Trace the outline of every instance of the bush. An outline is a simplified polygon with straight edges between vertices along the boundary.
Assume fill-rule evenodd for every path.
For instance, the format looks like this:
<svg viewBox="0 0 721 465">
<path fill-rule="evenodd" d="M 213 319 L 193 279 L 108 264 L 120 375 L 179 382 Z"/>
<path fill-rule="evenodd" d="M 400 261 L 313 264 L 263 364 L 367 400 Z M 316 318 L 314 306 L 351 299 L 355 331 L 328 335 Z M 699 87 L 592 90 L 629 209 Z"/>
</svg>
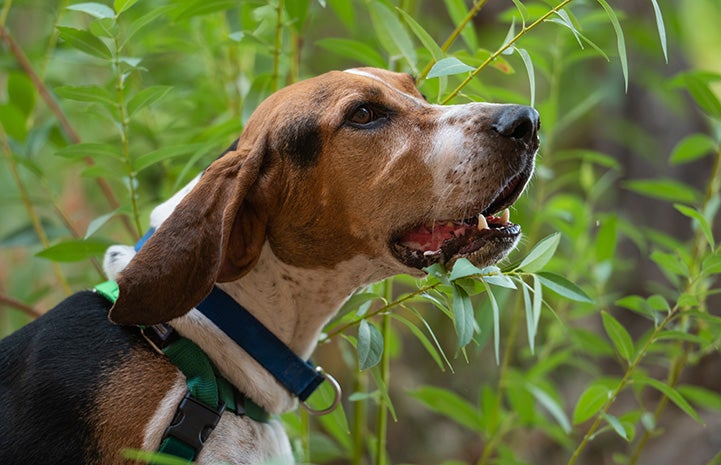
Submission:
<svg viewBox="0 0 721 465">
<path fill-rule="evenodd" d="M 451 271 L 434 268 L 422 282 L 401 276 L 363 289 L 351 298 L 327 329 L 316 357 L 344 383 L 345 407 L 315 421 L 301 411 L 284 415 L 301 462 L 493 464 L 560 463 L 721 463 L 717 445 L 684 445 L 703 434 L 718 436 L 719 424 L 712 414 L 721 409 L 718 376 L 714 376 L 721 331 L 715 285 L 721 266 L 715 235 L 721 183 L 721 104 L 717 96 L 720 75 L 694 65 L 721 66 L 703 38 L 715 35 L 721 8 L 711 0 L 682 5 L 674 2 L 588 0 L 488 2 L 402 2 L 321 0 L 314 2 L 195 0 L 183 2 L 116 0 L 111 4 L 31 1 L 19 4 L 4 0 L 1 13 L 0 138 L 3 220 L 0 226 L 0 327 L 6 335 L 69 293 L 103 280 L 99 260 L 108 244 L 136 242 L 146 228 L 149 211 L 193 177 L 242 131 L 243 123 L 263 97 L 288 83 L 331 69 L 365 65 L 410 71 L 431 102 L 499 101 L 532 104 L 542 113 L 542 144 L 535 180 L 512 214 L 525 231 L 525 242 L 506 263 L 480 270 L 462 261 Z M 329 393 L 321 392 L 313 401 L 321 405 Z"/>
</svg>

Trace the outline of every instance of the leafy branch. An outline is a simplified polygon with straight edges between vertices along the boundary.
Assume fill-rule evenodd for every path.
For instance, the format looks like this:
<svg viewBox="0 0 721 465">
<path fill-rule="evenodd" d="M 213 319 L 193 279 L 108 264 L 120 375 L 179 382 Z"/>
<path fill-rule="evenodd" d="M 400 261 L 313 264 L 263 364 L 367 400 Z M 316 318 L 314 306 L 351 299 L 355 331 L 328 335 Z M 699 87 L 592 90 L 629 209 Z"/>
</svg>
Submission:
<svg viewBox="0 0 721 465">
<path fill-rule="evenodd" d="M 564 0 L 554 7 L 528 26 L 524 25 L 520 31 L 487 58 L 482 64 L 477 67 L 450 93 L 443 99 L 442 104 L 446 104 L 451 100 L 484 69 L 518 41 L 521 38 L 547 19 L 573 1 L 574 0 Z"/>
</svg>

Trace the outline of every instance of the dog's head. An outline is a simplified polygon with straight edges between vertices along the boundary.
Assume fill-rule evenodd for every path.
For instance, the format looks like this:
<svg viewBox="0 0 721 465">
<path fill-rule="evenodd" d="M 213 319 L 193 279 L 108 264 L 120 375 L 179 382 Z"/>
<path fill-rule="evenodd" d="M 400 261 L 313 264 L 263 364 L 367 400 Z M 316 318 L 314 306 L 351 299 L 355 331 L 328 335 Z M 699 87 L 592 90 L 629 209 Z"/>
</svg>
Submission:
<svg viewBox="0 0 721 465">
<path fill-rule="evenodd" d="M 263 102 L 252 115 L 238 141 L 206 170 L 197 184 L 119 276 L 120 296 L 110 316 L 117 323 L 152 324 L 185 314 L 208 294 L 215 282 L 236 281 L 255 265 L 266 241 L 278 259 L 295 267 L 331 269 L 340 263 L 361 256 L 382 264 L 386 275 L 397 273 L 421 273 L 421 268 L 437 262 L 449 265 L 462 256 L 481 267 L 503 258 L 517 243 L 521 229 L 508 221 L 507 209 L 520 195 L 532 174 L 538 142 L 538 114 L 529 107 L 475 103 L 453 106 L 430 105 L 418 91 L 411 76 L 375 69 L 366 68 L 330 73 L 283 88 Z M 149 308 L 165 308 L 162 315 L 152 316 Z"/>
</svg>

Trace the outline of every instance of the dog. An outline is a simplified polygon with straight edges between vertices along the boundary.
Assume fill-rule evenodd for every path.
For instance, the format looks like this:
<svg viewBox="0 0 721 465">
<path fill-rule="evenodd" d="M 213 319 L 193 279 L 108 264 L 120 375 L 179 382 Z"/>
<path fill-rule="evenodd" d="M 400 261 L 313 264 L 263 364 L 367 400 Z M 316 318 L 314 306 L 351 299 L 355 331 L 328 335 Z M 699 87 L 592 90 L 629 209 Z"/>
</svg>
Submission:
<svg viewBox="0 0 721 465">
<path fill-rule="evenodd" d="M 150 214 L 153 233 L 139 249 L 112 246 L 105 256 L 105 272 L 118 283 L 117 299 L 92 290 L 75 293 L 43 316 L 0 341 L 0 464 L 132 464 L 122 450 L 156 451 L 167 436 L 196 409 L 206 411 L 187 400 L 190 379 L 159 349 L 156 337 L 148 337 L 148 328 L 164 327 L 196 345 L 241 397 L 269 414 L 270 419 L 258 421 L 243 412 L 219 411 L 200 424 L 200 447 L 192 458 L 199 464 L 293 463 L 291 448 L 282 427 L 272 416 L 296 407 L 299 399 L 230 335 L 196 307 L 217 288 L 240 305 L 302 361 L 310 356 L 323 327 L 347 298 L 361 286 L 397 274 L 424 275 L 423 268 L 439 262 L 449 268 L 462 256 L 481 268 L 504 258 L 520 239 L 520 227 L 510 222 L 508 208 L 518 199 L 532 175 L 538 145 L 539 115 L 526 106 L 477 103 L 450 106 L 430 105 L 416 87 L 412 76 L 369 67 L 330 72 L 289 86 L 268 97 L 250 117 L 240 137 L 198 177 Z"/>
</svg>

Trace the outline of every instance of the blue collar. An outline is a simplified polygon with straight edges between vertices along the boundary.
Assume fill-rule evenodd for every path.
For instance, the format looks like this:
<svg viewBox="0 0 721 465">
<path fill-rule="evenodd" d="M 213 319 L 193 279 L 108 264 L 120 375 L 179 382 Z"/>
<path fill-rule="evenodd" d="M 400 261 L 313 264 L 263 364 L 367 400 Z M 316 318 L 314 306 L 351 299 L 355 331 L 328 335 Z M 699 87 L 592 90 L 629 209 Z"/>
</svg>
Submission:
<svg viewBox="0 0 721 465">
<path fill-rule="evenodd" d="M 324 373 L 309 361 L 304 361 L 270 331 L 247 310 L 215 285 L 210 293 L 196 308 L 250 355 L 283 386 L 302 401 L 306 400 L 325 379 Z M 135 246 L 137 252 L 156 230 L 151 227 Z M 328 376 L 336 392 L 334 403 L 340 398 L 339 389 L 334 379 Z"/>
<path fill-rule="evenodd" d="M 277 381 L 302 401 L 306 400 L 310 395 L 325 379 L 322 372 L 316 369 L 310 361 L 304 361 L 270 331 L 248 311 L 217 286 L 214 286 L 211 292 L 196 308 L 249 354 L 262 366 L 275 377 Z"/>
</svg>

